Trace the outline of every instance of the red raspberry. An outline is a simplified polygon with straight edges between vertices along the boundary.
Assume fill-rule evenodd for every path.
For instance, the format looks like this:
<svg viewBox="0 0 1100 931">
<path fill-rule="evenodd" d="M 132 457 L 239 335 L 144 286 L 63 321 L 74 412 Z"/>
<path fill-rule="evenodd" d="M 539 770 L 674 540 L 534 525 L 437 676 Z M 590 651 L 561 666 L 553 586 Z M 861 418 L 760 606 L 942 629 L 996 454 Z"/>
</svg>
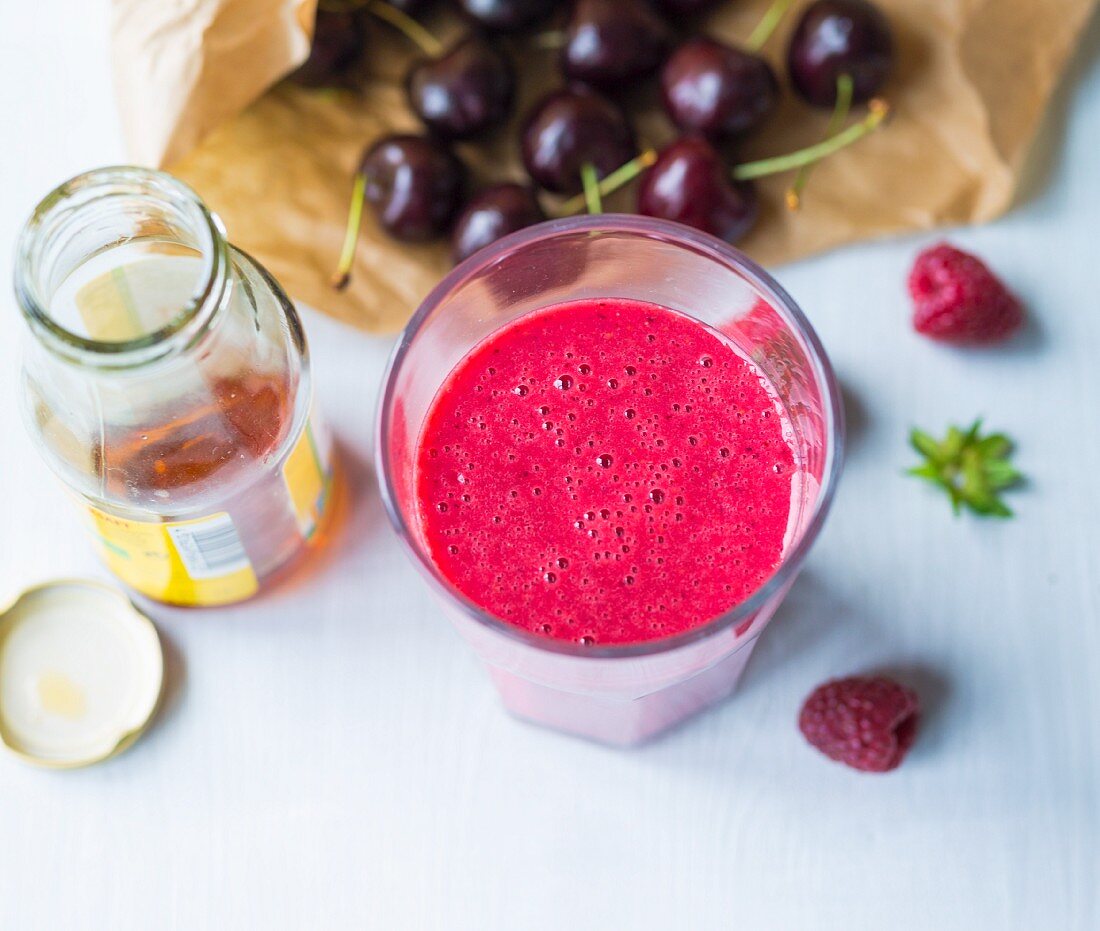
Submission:
<svg viewBox="0 0 1100 931">
<path fill-rule="evenodd" d="M 908 288 L 914 304 L 913 325 L 917 331 L 934 339 L 959 344 L 989 343 L 1003 340 L 1019 328 L 1023 321 L 1024 313 L 1020 302 L 989 269 L 981 260 L 946 243 L 940 243 L 923 251 L 916 259 L 908 278 Z"/>
<path fill-rule="evenodd" d="M 829 681 L 814 690 L 804 703 L 799 718 L 799 728 L 809 743 L 832 759 L 862 771 L 885 772 L 897 767 L 914 740 L 919 718 L 919 702 L 916 693 L 885 677 L 857 677 Z"/>
</svg>

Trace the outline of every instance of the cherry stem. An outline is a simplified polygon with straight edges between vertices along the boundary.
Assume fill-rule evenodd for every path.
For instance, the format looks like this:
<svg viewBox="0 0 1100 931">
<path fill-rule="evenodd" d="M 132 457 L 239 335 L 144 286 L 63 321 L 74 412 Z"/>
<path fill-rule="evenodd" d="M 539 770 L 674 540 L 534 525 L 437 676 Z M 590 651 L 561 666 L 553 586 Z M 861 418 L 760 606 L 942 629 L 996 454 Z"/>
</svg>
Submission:
<svg viewBox="0 0 1100 931">
<path fill-rule="evenodd" d="M 854 86 L 850 74 L 844 73 L 837 76 L 837 93 L 835 105 L 826 130 L 826 138 L 836 135 L 846 121 L 850 111 Z M 786 195 L 786 204 L 790 210 L 798 210 L 801 204 L 801 196 L 809 179 L 813 165 L 806 165 L 799 169 L 799 173 Z"/>
<path fill-rule="evenodd" d="M 370 13 L 397 29 L 410 41 L 421 49 L 426 55 L 434 57 L 442 53 L 444 47 L 438 39 L 414 18 L 383 0 L 368 0 L 366 7 Z"/>
<path fill-rule="evenodd" d="M 793 0 L 774 0 L 750 35 L 747 41 L 747 47 L 754 52 L 759 52 L 773 34 L 792 4 Z"/>
<path fill-rule="evenodd" d="M 814 163 L 852 144 L 877 129 L 887 115 L 889 108 L 885 101 L 876 98 L 869 103 L 870 112 L 864 119 L 831 137 L 816 144 L 781 156 L 772 157 L 735 166 L 731 171 L 735 180 L 750 180 L 800 168 Z"/>
<path fill-rule="evenodd" d="M 600 199 L 613 193 L 643 172 L 656 161 L 657 155 L 655 149 L 647 149 L 635 158 L 610 173 L 595 186 Z M 563 202 L 555 213 L 559 216 L 568 216 L 579 212 L 588 205 L 586 194 L 582 193 Z M 582 170 L 582 184 L 584 179 Z"/>
<path fill-rule="evenodd" d="M 567 39 L 566 33 L 561 30 L 553 30 L 536 34 L 532 37 L 531 42 L 534 47 L 547 50 L 554 50 L 562 48 L 566 45 Z"/>
<path fill-rule="evenodd" d="M 581 168 L 580 172 L 583 188 L 583 195 L 587 212 L 592 216 L 603 212 L 601 196 L 599 186 L 599 180 L 595 166 L 591 163 L 585 163 Z"/>
<path fill-rule="evenodd" d="M 363 210 L 366 179 L 362 172 L 358 172 L 355 178 L 344 242 L 336 270 L 331 280 L 332 286 L 339 291 L 345 289 L 351 280 L 351 271 L 360 229 Z"/>
</svg>

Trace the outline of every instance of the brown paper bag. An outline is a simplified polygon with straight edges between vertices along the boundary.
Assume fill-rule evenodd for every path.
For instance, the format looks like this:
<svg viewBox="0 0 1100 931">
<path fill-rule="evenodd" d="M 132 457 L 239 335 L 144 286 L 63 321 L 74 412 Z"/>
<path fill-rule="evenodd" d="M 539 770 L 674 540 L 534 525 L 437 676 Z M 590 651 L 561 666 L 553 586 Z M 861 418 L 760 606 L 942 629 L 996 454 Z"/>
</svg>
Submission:
<svg viewBox="0 0 1100 931">
<path fill-rule="evenodd" d="M 346 322 L 377 333 L 396 330 L 450 265 L 446 243 L 415 247 L 393 241 L 377 228 L 367 211 L 350 287 L 339 294 L 328 284 L 340 250 L 354 170 L 364 146 L 383 133 L 418 127 L 405 102 L 400 80 L 414 51 L 402 36 L 380 21 L 371 32 L 370 75 L 362 93 L 306 90 L 272 83 L 305 60 L 315 0 L 189 0 L 182 8 L 133 0 L 115 0 L 114 61 L 123 124 L 133 156 L 142 163 L 166 166 L 191 184 L 225 220 L 232 241 L 261 260 L 295 297 Z M 1096 0 L 881 0 L 898 40 L 898 67 L 885 92 L 895 115 L 886 127 L 816 167 L 800 213 L 787 212 L 782 197 L 790 176 L 763 180 L 761 219 L 741 247 L 764 264 L 780 263 L 856 240 L 902 231 L 989 220 L 1009 208 L 1039 119 Z M 812 112 L 787 92 L 780 110 L 740 154 L 747 159 L 782 153 L 818 140 L 828 115 Z M 522 177 L 513 125 L 484 142 L 459 147 L 478 182 Z M 702 30 L 731 43 L 743 42 L 771 0 L 729 0 L 701 23 Z M 552 52 L 535 53 L 520 39 L 510 44 L 524 58 L 519 110 L 558 81 Z M 649 91 L 629 102 L 642 143 L 660 145 L 672 136 Z M 795 14 L 791 14 L 764 51 L 779 68 Z M 425 21 L 444 40 L 461 33 L 462 25 L 444 12 Z M 625 191 L 609 199 L 607 209 L 632 210 L 633 192 Z"/>
</svg>

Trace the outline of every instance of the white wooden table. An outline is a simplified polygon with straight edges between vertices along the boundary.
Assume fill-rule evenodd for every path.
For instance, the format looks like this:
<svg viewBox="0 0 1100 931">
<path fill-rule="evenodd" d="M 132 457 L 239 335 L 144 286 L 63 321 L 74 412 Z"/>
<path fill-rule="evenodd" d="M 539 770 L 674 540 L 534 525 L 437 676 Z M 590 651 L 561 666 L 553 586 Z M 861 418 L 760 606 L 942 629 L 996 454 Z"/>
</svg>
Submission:
<svg viewBox="0 0 1100 931">
<path fill-rule="evenodd" d="M 1035 177 L 1021 206 L 996 225 L 952 234 L 1003 271 L 1031 308 L 1034 327 L 1007 350 L 964 353 L 940 349 L 910 332 L 902 280 L 922 238 L 862 246 L 780 271 L 819 329 L 849 394 L 853 430 L 849 463 L 833 515 L 800 581 L 755 655 L 739 695 L 722 707 L 642 750 L 619 753 L 531 728 L 506 717 L 473 657 L 444 623 L 384 522 L 369 462 L 372 408 L 389 341 L 354 334 L 313 313 L 306 315 L 323 402 L 352 463 L 357 504 L 334 556 L 308 579 L 243 608 L 199 613 L 155 611 L 170 656 L 168 704 L 155 728 L 124 757 L 84 771 L 49 774 L 0 755 L 0 928 L 9 931 L 266 928 L 497 929 L 1049 929 L 1088 931 L 1100 927 L 1100 338 L 1100 30 L 1095 23 L 1046 125 Z M 15 231 L 39 195 L 76 171 L 124 159 L 109 91 L 104 4 L 10 0 L 0 5 L 0 255 L 10 256 Z M 56 574 L 102 576 L 65 499 L 26 439 L 16 411 L 17 318 L 10 298 L 0 314 L 0 595 Z M 928 712 L 915 749 L 897 773 L 864 776 L 828 762 L 805 746 L 793 723 L 802 697 L 824 677 L 889 668 L 921 690 Z M 1014 435 L 1031 486 L 1011 498 L 1020 516 L 1004 524 L 953 519 L 945 502 L 902 474 L 910 424 L 936 429 L 980 415 Z"/>
</svg>

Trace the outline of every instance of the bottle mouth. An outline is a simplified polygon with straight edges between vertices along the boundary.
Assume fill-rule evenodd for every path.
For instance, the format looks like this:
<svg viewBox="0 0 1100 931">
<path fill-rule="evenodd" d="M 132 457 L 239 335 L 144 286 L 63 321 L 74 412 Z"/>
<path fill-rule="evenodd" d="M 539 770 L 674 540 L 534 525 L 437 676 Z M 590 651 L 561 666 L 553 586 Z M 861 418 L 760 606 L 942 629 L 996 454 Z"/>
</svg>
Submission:
<svg viewBox="0 0 1100 931">
<path fill-rule="evenodd" d="M 92 367 L 118 369 L 145 365 L 187 349 L 204 333 L 225 295 L 229 257 L 224 227 L 190 187 L 164 172 L 129 166 L 95 169 L 64 182 L 43 198 L 23 227 L 17 242 L 14 278 L 15 295 L 28 325 L 40 342 L 63 359 Z"/>
</svg>

